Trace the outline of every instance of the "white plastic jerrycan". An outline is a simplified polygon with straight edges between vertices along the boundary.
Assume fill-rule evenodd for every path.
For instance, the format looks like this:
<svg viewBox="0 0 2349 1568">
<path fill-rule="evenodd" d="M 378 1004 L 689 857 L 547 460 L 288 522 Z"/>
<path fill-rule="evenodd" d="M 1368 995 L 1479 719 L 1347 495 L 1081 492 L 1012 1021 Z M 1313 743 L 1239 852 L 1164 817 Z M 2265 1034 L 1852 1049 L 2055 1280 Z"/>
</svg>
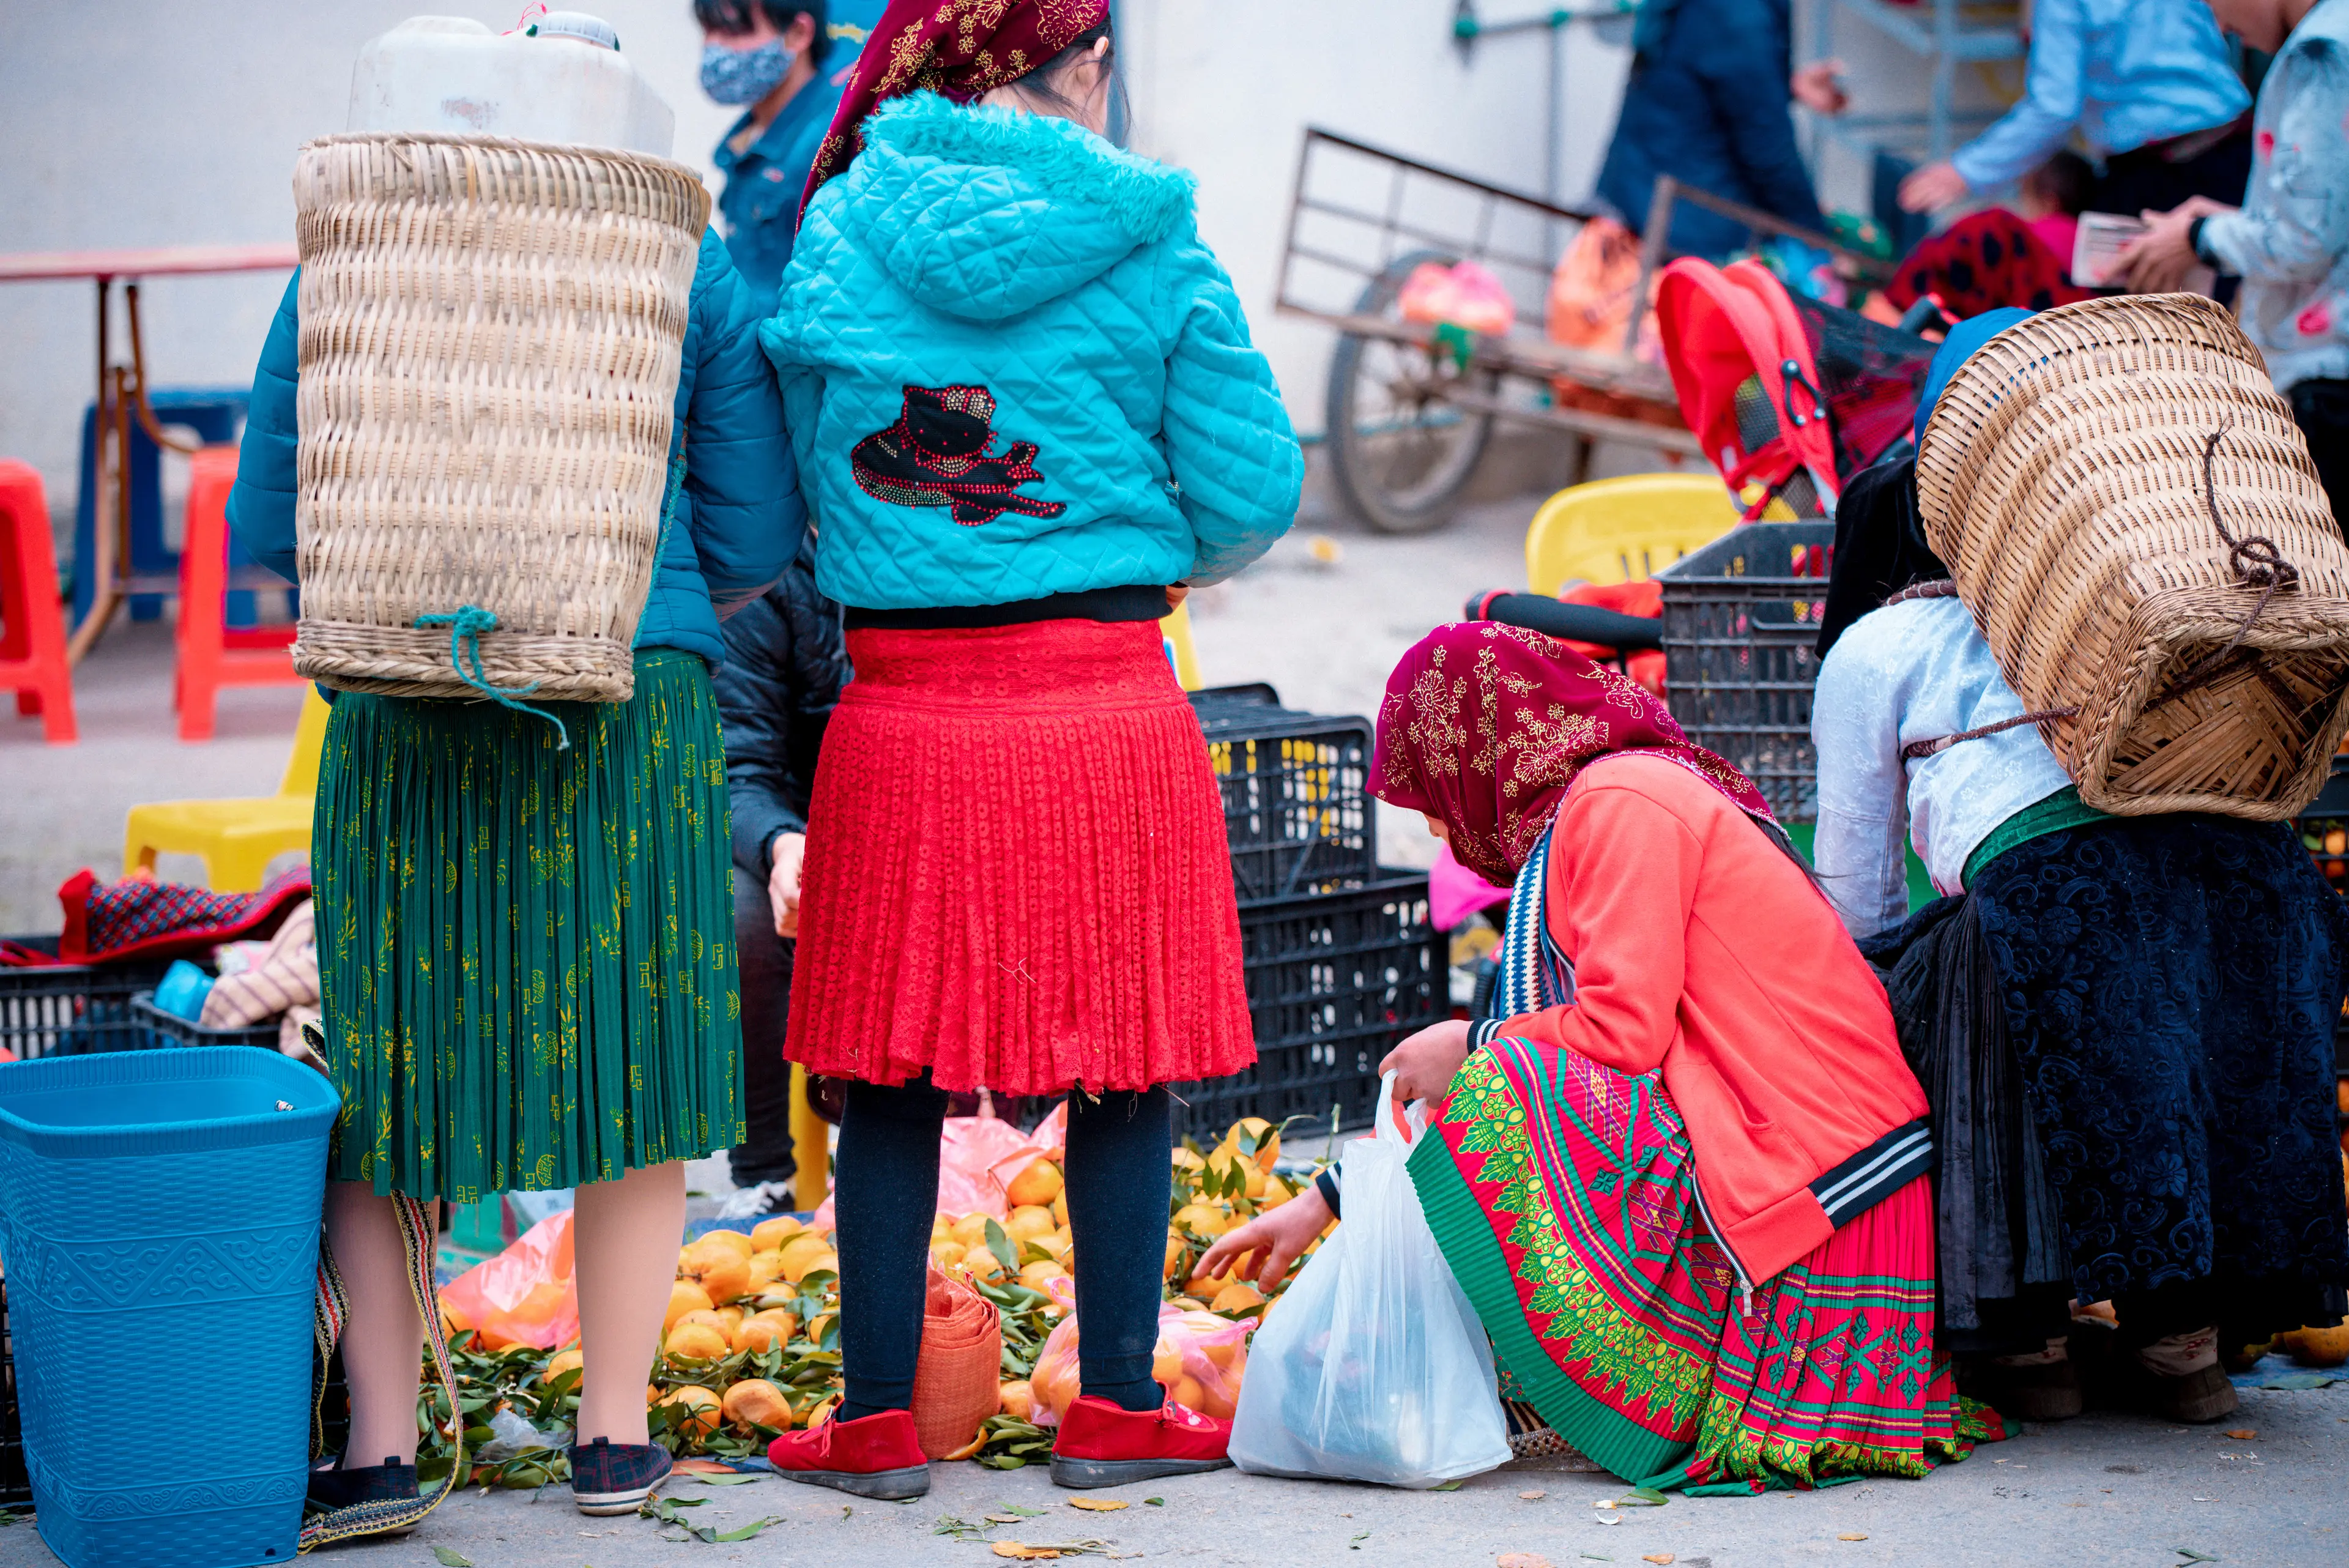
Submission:
<svg viewBox="0 0 2349 1568">
<path fill-rule="evenodd" d="M 366 44 L 354 70 L 347 130 L 354 133 L 406 132 L 492 135 L 539 142 L 595 146 L 669 157 L 674 140 L 674 112 L 618 51 L 616 36 L 607 24 L 578 13 L 554 12 L 539 16 L 532 30 L 501 34 L 469 17 L 413 17 Z"/>
</svg>

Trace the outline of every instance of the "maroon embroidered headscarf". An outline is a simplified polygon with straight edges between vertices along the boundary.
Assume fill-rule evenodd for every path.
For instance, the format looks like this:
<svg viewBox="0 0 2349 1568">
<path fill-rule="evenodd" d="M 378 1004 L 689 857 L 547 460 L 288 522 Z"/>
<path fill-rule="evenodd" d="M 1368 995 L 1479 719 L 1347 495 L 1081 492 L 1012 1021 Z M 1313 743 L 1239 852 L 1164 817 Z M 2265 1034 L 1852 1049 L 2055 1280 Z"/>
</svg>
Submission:
<svg viewBox="0 0 2349 1568">
<path fill-rule="evenodd" d="M 1441 627 L 1407 651 L 1389 680 L 1378 721 L 1370 792 L 1393 806 L 1424 812 L 1446 823 L 1453 854 L 1462 864 L 1499 887 L 1512 885 L 1582 769 L 1597 758 L 1627 751 L 1651 753 L 1686 767 L 1742 809 L 1765 822 L 1773 820 L 1766 802 L 1752 782 L 1716 753 L 1690 742 L 1662 703 L 1624 677 L 1532 630 L 1494 622 L 1470 622 Z"/>
<path fill-rule="evenodd" d="M 892 0 L 866 40 L 815 161 L 801 202 L 802 218 L 821 185 L 847 168 L 862 148 L 862 123 L 881 102 L 907 93 L 932 90 L 959 104 L 1018 79 L 1051 60 L 1086 31 L 1110 19 L 1111 0 Z"/>
</svg>

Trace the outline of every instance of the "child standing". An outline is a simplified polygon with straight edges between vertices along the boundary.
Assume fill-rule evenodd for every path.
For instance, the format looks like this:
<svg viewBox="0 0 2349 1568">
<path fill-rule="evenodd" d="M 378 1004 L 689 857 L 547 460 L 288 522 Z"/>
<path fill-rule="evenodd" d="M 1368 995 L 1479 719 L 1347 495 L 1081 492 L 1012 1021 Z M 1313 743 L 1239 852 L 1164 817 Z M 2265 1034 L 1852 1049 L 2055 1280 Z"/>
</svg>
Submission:
<svg viewBox="0 0 2349 1568">
<path fill-rule="evenodd" d="M 928 1480 L 908 1407 L 918 1352 L 942 1116 L 948 1092 L 1069 1093 L 1068 1199 L 1075 1237 L 1082 1392 L 1060 1430 L 1054 1480 L 1088 1487 L 1223 1465 L 1227 1426 L 1174 1406 L 1151 1376 L 1169 1187 L 1169 1082 L 1221 1075 L 1254 1060 L 1226 833 L 1202 739 L 1154 626 L 1186 583 L 1221 580 L 1262 553 L 1294 517 L 1302 457 L 1227 279 L 1195 232 L 1190 176 L 1128 154 L 1104 140 L 1114 75 L 1107 0 L 1027 0 L 972 8 L 898 0 L 870 39 L 816 166 L 797 251 L 763 342 L 779 369 L 807 498 L 819 518 L 818 584 L 845 607 L 854 679 L 833 719 L 815 780 L 788 1052 L 811 1071 L 851 1079 L 837 1157 L 845 1400 L 831 1425 L 777 1439 L 771 1457 L 782 1474 L 871 1497 L 915 1497 Z"/>
</svg>

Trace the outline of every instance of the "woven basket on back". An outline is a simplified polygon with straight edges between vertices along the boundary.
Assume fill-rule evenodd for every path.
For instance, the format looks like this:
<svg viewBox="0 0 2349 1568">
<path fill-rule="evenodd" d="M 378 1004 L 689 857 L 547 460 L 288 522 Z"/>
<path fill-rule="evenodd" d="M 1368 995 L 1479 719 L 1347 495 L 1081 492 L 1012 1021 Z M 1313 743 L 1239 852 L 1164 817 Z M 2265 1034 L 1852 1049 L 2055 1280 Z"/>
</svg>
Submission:
<svg viewBox="0 0 2349 1568">
<path fill-rule="evenodd" d="M 302 599 L 294 660 L 298 672 L 340 689 L 409 696 L 481 697 L 454 664 L 451 614 L 470 606 L 497 618 L 477 640 L 485 684 L 546 698 L 621 702 L 633 693 L 631 646 L 651 581 L 668 481 L 673 403 L 709 194 L 685 166 L 631 152 L 480 137 L 386 134 L 326 137 L 304 147 L 294 176 L 301 269 L 297 543 Z"/>
<path fill-rule="evenodd" d="M 2198 295 L 2106 297 L 2044 312 L 1992 338 L 1952 376 L 1922 437 L 1916 478 L 1924 528 L 2028 711 L 2077 710 L 2039 726 L 2088 805 L 2122 815 L 2194 810 L 2269 821 L 2292 815 L 2318 794 L 2349 719 L 2349 556 L 2289 407 L 2274 391 L 2258 353 L 2226 311 Z M 2266 551 L 2232 552 L 2227 537 L 2268 541 L 2298 577 L 2270 593 Z"/>
</svg>

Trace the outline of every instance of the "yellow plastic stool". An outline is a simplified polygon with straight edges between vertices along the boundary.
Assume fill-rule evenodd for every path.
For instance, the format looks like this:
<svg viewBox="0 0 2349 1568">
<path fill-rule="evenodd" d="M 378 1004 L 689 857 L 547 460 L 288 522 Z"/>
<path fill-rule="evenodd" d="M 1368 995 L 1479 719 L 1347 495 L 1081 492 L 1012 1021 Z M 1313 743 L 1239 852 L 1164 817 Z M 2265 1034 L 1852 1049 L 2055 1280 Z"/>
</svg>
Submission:
<svg viewBox="0 0 2349 1568">
<path fill-rule="evenodd" d="M 1204 684 L 1197 665 L 1186 601 L 1179 606 L 1161 620 L 1162 634 L 1169 652 L 1180 686 L 1186 691 L 1199 691 Z"/>
<path fill-rule="evenodd" d="M 1528 529 L 1526 545 L 1528 585 L 1532 592 L 1552 597 L 1574 580 L 1605 584 L 1641 580 L 1686 554 L 1721 536 L 1738 522 L 1738 514 L 1719 480 L 1709 476 L 1657 473 L 1623 476 L 1571 486 L 1554 494 L 1538 509 Z"/>
<path fill-rule="evenodd" d="M 812 1211 L 820 1206 L 830 1189 L 828 1126 L 810 1104 L 807 1072 L 800 1064 L 791 1064 L 790 1127 L 796 1168 L 793 1179 L 794 1206 L 801 1211 Z"/>
<path fill-rule="evenodd" d="M 329 707 L 313 687 L 305 696 L 292 750 L 277 793 L 273 796 L 164 802 L 133 805 L 127 816 L 124 857 L 125 875 L 152 870 L 160 852 L 190 853 L 203 858 L 206 885 L 218 891 L 258 891 L 270 860 L 289 850 L 306 850 L 311 841 L 312 814 Z"/>
</svg>

